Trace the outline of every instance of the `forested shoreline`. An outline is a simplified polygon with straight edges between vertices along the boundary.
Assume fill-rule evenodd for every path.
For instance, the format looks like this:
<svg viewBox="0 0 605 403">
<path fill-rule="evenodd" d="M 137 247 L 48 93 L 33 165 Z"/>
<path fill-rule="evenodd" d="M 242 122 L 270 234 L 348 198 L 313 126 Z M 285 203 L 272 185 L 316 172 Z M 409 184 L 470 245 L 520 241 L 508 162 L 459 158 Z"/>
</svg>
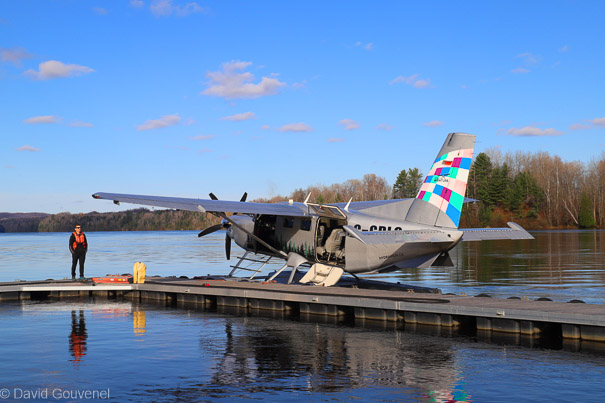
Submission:
<svg viewBox="0 0 605 403">
<path fill-rule="evenodd" d="M 530 229 L 583 228 L 605 227 L 605 153 L 598 159 L 585 164 L 578 161 L 567 162 L 556 156 L 543 152 L 538 153 L 520 152 L 502 154 L 497 149 L 487 151 L 476 156 L 470 172 L 467 193 L 467 197 L 480 200 L 463 210 L 463 219 L 466 226 L 501 226 L 508 221 L 514 221 Z"/>
<path fill-rule="evenodd" d="M 496 149 L 477 154 L 472 164 L 468 180 L 467 197 L 478 201 L 465 204 L 462 213 L 460 227 L 502 227 L 509 221 L 514 221 L 529 229 L 582 228 L 605 228 L 605 155 L 586 164 L 576 161 L 568 162 L 544 152 L 537 153 L 519 152 L 503 154 Z M 71 232 L 76 222 L 81 223 L 86 231 L 191 230 L 199 230 L 219 222 L 218 218 L 208 214 L 176 210 L 151 210 L 142 208 L 120 212 L 75 214 L 63 213 L 50 215 L 43 213 L 0 213 L 0 232 Z M 351 198 L 355 201 L 416 197 L 425 176 L 417 167 L 401 170 L 392 188 L 386 179 L 372 174 L 365 174 L 362 179 L 351 179 L 344 182 L 330 185 L 317 185 L 297 189 L 288 196 L 276 196 L 269 199 L 256 199 L 255 202 L 304 201 L 309 193 L 311 200 L 320 203 L 333 203 L 346 202 Z"/>
<path fill-rule="evenodd" d="M 220 220 L 212 216 L 195 212 L 176 210 L 159 210 L 153 211 L 143 208 L 124 211 L 104 213 L 94 212 L 83 214 L 62 213 L 35 217 L 9 217 L 0 218 L 0 232 L 72 232 L 76 223 L 81 224 L 84 231 L 140 231 L 163 230 L 200 230 L 210 225 L 217 224 Z"/>
</svg>

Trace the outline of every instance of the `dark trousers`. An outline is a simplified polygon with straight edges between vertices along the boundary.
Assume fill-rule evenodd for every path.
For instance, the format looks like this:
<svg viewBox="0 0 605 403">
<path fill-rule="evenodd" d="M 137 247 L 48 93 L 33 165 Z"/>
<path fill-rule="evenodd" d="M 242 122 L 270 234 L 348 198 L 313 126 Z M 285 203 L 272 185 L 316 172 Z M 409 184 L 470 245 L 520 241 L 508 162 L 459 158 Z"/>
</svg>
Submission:
<svg viewBox="0 0 605 403">
<path fill-rule="evenodd" d="M 71 270 L 72 278 L 75 277 L 76 273 L 76 267 L 78 260 L 79 262 L 79 267 L 80 277 L 84 277 L 84 265 L 86 253 L 84 252 L 82 253 L 73 253 L 72 256 L 72 265 Z"/>
</svg>

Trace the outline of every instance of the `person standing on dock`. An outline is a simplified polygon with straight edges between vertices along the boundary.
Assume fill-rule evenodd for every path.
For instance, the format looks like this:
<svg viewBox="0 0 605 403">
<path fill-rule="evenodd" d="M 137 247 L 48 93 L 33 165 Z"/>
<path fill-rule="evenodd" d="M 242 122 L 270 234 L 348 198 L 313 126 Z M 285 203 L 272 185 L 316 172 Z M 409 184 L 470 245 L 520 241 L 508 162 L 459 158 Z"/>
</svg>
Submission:
<svg viewBox="0 0 605 403">
<path fill-rule="evenodd" d="M 79 260 L 79 264 L 80 280 L 84 280 L 84 265 L 87 249 L 88 251 L 88 243 L 85 234 L 81 230 L 81 225 L 77 224 L 75 227 L 75 231 L 71 234 L 69 241 L 69 248 L 72 255 L 72 266 L 71 268 L 72 280 L 75 280 L 76 272 L 76 265 Z"/>
</svg>

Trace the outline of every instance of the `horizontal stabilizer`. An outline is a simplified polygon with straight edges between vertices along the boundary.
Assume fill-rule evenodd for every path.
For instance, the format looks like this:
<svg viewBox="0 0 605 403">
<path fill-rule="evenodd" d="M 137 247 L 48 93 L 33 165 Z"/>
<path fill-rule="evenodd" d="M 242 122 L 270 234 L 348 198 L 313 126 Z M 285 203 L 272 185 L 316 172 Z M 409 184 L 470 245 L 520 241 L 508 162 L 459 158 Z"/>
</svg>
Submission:
<svg viewBox="0 0 605 403">
<path fill-rule="evenodd" d="M 508 222 L 509 228 L 485 228 L 459 229 L 464 232 L 462 239 L 463 241 L 499 240 L 510 239 L 533 239 L 535 238 L 519 225 L 513 222 Z"/>
</svg>

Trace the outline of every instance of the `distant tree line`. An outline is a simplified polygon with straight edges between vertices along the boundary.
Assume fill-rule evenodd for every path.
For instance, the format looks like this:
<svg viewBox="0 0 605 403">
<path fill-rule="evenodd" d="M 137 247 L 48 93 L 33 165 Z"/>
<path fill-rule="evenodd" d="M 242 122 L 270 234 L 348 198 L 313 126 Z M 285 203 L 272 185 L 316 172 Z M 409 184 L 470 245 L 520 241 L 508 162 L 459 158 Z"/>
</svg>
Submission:
<svg viewBox="0 0 605 403">
<path fill-rule="evenodd" d="M 0 233 L 11 232 L 38 232 L 38 227 L 42 217 L 6 217 L 4 218 L 0 218 Z"/>
<path fill-rule="evenodd" d="M 221 221 L 216 217 L 196 212 L 176 210 L 160 210 L 152 211 L 142 208 L 127 211 L 103 213 L 94 212 L 83 214 L 62 213 L 51 215 L 45 215 L 37 217 L 10 217 L 0 218 L 0 232 L 70 232 L 74 230 L 74 226 L 77 222 L 82 225 L 84 231 L 129 231 L 152 230 L 200 230 Z"/>
<path fill-rule="evenodd" d="M 519 152 L 503 154 L 497 150 L 488 150 L 477 155 L 471 167 L 466 196 L 479 201 L 464 205 L 460 227 L 504 226 L 507 221 L 516 221 L 528 229 L 605 227 L 605 153 L 598 159 L 586 164 L 577 161 L 567 162 L 543 152 L 537 153 Z M 148 230 L 200 230 L 217 223 L 221 220 L 209 214 L 176 210 L 157 210 L 138 209 L 119 212 L 76 214 L 64 213 L 49 215 L 41 213 L 15 214 L 0 213 L 0 232 L 53 232 L 72 231 L 76 222 L 82 223 L 85 231 Z M 351 179 L 344 182 L 330 185 L 315 185 L 297 189 L 288 196 L 276 196 L 269 199 L 262 198 L 253 200 L 257 202 L 304 201 L 310 193 L 311 201 L 319 203 L 333 203 L 346 202 L 351 198 L 355 201 L 416 197 L 424 179 L 424 174 L 415 167 L 401 170 L 392 188 L 385 178 L 370 174 L 364 175 L 362 179 Z"/>
<path fill-rule="evenodd" d="M 464 204 L 460 227 L 504 227 L 508 221 L 515 221 L 529 229 L 605 227 L 605 153 L 600 159 L 584 164 L 578 161 L 568 162 L 544 152 L 537 153 L 521 152 L 503 154 L 495 148 L 477 155 L 472 165 L 468 180 L 467 197 L 478 201 Z M 417 167 L 400 170 L 392 189 L 384 178 L 371 174 L 365 175 L 362 180 L 352 179 L 340 184 L 310 186 L 304 189 L 297 189 L 289 197 L 277 196 L 271 199 L 257 199 L 262 202 L 273 202 L 289 200 L 302 201 L 311 193 L 311 200 L 320 203 L 335 203 L 353 200 L 370 200 L 408 198 L 416 197 L 425 177 Z"/>
<path fill-rule="evenodd" d="M 273 202 L 286 201 L 290 199 L 296 202 L 303 202 L 310 193 L 311 197 L 310 201 L 318 203 L 337 203 L 346 202 L 353 197 L 353 201 L 368 200 L 377 200 L 390 199 L 392 194 L 392 190 L 386 179 L 373 174 L 365 174 L 361 180 L 357 179 L 351 179 L 344 182 L 330 185 L 315 185 L 297 189 L 289 196 L 277 196 L 267 199 L 262 197 L 253 201 L 260 202 Z"/>
<path fill-rule="evenodd" d="M 598 159 L 585 164 L 577 161 L 569 162 L 562 161 L 560 157 L 543 152 L 536 153 L 520 152 L 502 154 L 499 150 L 488 150 L 477 155 L 470 171 L 467 196 L 481 201 L 463 209 L 463 220 L 471 225 L 498 226 L 512 219 L 531 228 L 560 228 L 573 227 L 578 228 L 605 227 L 605 153 Z"/>
</svg>

